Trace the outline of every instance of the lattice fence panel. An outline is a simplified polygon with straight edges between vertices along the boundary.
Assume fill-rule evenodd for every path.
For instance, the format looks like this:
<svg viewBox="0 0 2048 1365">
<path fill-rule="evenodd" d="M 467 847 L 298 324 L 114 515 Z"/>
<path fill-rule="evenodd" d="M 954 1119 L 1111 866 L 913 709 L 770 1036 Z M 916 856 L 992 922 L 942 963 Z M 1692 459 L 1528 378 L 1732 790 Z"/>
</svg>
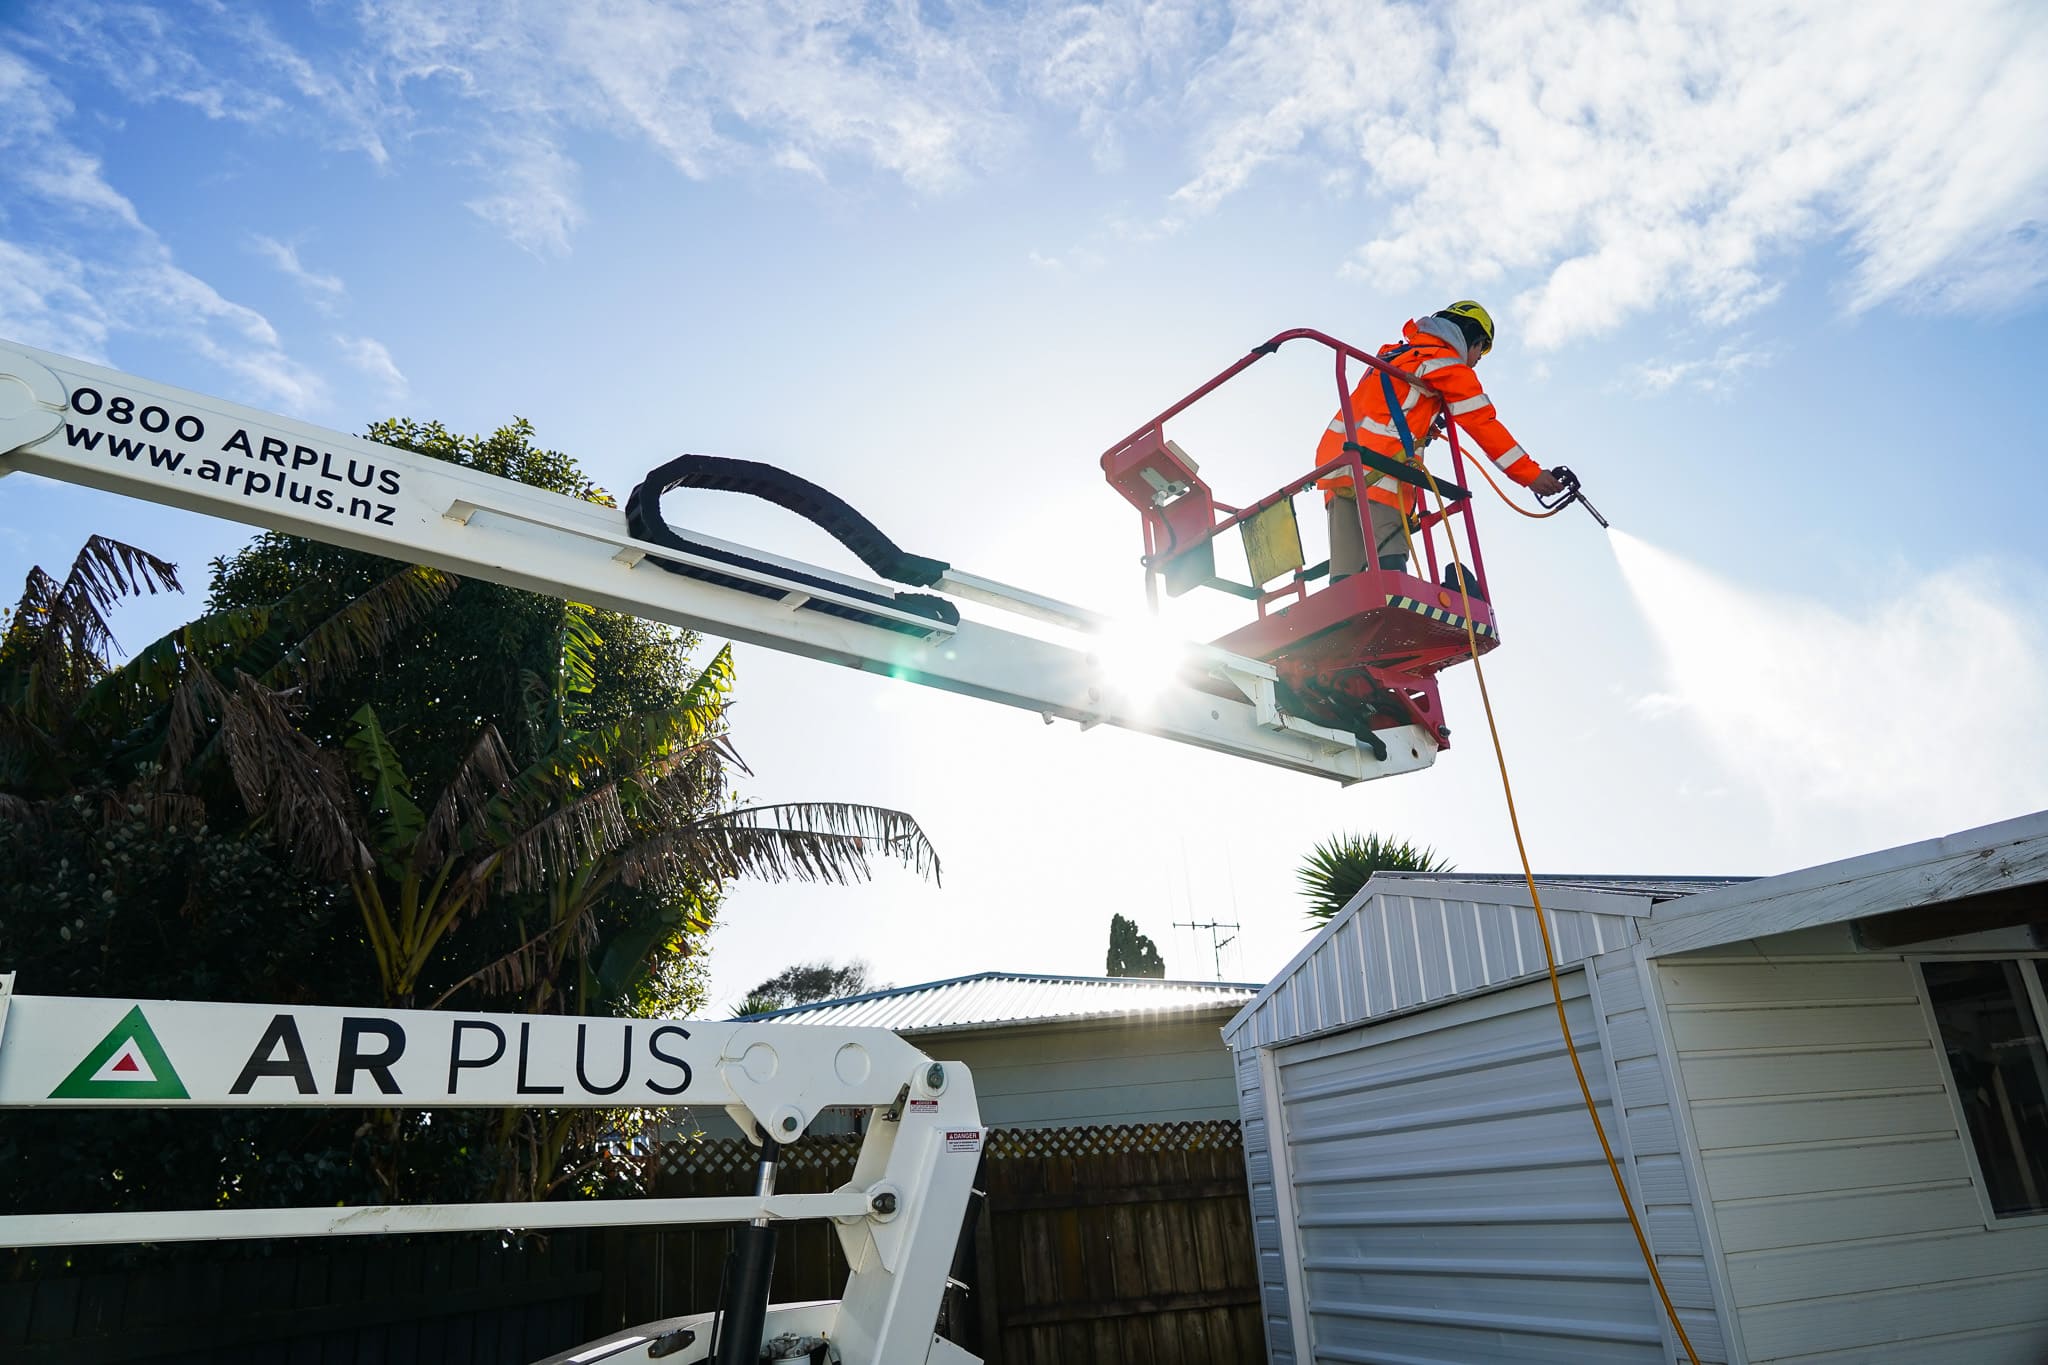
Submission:
<svg viewBox="0 0 2048 1365">
<path fill-rule="evenodd" d="M 991 1160 L 1018 1160 L 1069 1157 L 1089 1157 L 1196 1151 L 1242 1150 L 1242 1132 L 1237 1120 L 1206 1120 L 1150 1124 L 994 1129 L 989 1131 L 984 1149 Z"/>
<path fill-rule="evenodd" d="M 668 1177 L 689 1176 L 700 1184 L 729 1179 L 751 1191 L 758 1148 L 742 1138 L 670 1142 L 656 1146 L 646 1158 L 650 1174 Z M 863 1139 L 857 1135 L 808 1137 L 785 1147 L 779 1161 L 780 1175 L 795 1176 L 815 1172 L 837 1173 L 841 1183 L 850 1178 Z"/>
</svg>

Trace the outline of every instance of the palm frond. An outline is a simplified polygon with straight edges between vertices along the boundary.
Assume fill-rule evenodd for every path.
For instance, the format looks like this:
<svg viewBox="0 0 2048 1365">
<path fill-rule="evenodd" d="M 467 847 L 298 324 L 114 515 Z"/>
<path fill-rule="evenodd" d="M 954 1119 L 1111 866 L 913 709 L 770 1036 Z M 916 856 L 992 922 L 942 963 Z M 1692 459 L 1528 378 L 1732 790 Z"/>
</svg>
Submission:
<svg viewBox="0 0 2048 1365">
<path fill-rule="evenodd" d="M 451 775 L 429 813 L 414 863 L 421 866 L 449 855 L 455 850 L 460 832 L 474 820 L 484 816 L 494 798 L 500 797 L 511 782 L 511 758 L 495 726 L 484 725 L 466 754 Z"/>
<path fill-rule="evenodd" d="M 206 822 L 207 812 L 204 799 L 196 795 L 144 787 L 109 797 L 104 804 L 103 815 L 110 821 L 122 819 L 138 819 L 153 831 L 162 831 L 173 826 L 198 826 Z"/>
<path fill-rule="evenodd" d="M 177 683 L 171 694 L 167 714 L 161 767 L 174 781 L 181 779 L 199 749 L 201 740 L 227 708 L 230 695 L 209 672 L 195 670 Z"/>
<path fill-rule="evenodd" d="M 1308 917 L 1312 923 L 1322 923 L 1343 910 L 1375 873 L 1386 871 L 1431 873 L 1451 870 L 1451 864 L 1437 855 L 1433 848 L 1378 834 L 1338 834 L 1318 843 L 1295 874 L 1310 907 Z"/>
<path fill-rule="evenodd" d="M 297 685 L 313 689 L 351 673 L 445 603 L 461 583 L 458 577 L 429 566 L 407 566 L 361 593 L 313 627 L 260 679 L 274 689 Z"/>
<path fill-rule="evenodd" d="M 163 635 L 103 675 L 79 698 L 75 711 L 80 724 L 103 731 L 137 723 L 142 717 L 166 704 L 182 681 L 199 671 L 216 671 L 227 677 L 245 662 L 245 653 L 251 644 L 264 638 L 273 628 L 273 614 L 269 605 L 211 613 Z"/>
<path fill-rule="evenodd" d="M 33 717 L 55 717 L 106 672 L 115 642 L 108 615 L 121 597 L 182 590 L 174 564 L 120 541 L 94 534 L 85 541 L 61 583 L 38 568 L 32 570 L 0 646 L 0 662 L 23 679 L 17 698 Z"/>
<path fill-rule="evenodd" d="M 558 945 L 564 940 L 587 951 L 597 945 L 598 933 L 594 907 L 586 901 L 566 923 L 553 923 L 521 944 L 491 960 L 442 994 L 433 1004 L 437 1007 L 473 981 L 487 992 L 501 994 L 524 991 L 548 975 Z"/>
<path fill-rule="evenodd" d="M 731 645 L 727 644 L 698 672 L 678 704 L 680 708 L 711 714 L 721 710 L 733 685 L 735 674 Z"/>
<path fill-rule="evenodd" d="M 377 847 L 385 857 L 402 860 L 410 857 L 425 827 L 425 817 L 412 797 L 409 777 L 402 760 L 383 729 L 373 707 L 365 703 L 351 718 L 353 729 L 343 744 L 350 766 L 369 787 L 368 810 Z"/>
<path fill-rule="evenodd" d="M 699 868 L 719 882 L 747 876 L 773 882 L 794 881 L 846 884 L 869 880 L 876 857 L 893 859 L 937 883 L 940 879 L 940 858 L 914 817 L 893 809 L 845 803 L 803 802 L 756 806 L 716 812 L 634 842 L 620 874 L 629 886 L 660 878 L 677 864 Z"/>
<path fill-rule="evenodd" d="M 221 738 L 237 788 L 249 810 L 271 822 L 275 837 L 304 864 L 326 875 L 349 875 L 371 866 L 371 854 L 363 839 L 345 766 L 339 758 L 324 751 L 298 730 L 285 699 L 241 673 L 221 723 Z"/>
<path fill-rule="evenodd" d="M 630 830 L 619 802 L 618 783 L 607 783 L 565 802 L 513 805 L 502 800 L 494 801 L 488 816 L 498 828 L 498 850 L 471 874 L 480 880 L 487 879 L 510 891 L 529 890 L 541 884 L 549 873 L 591 862 L 621 846 Z M 504 819 L 516 810 L 525 817 L 509 827 Z"/>
<path fill-rule="evenodd" d="M 597 655 L 604 642 L 596 628 L 592 608 L 576 602 L 564 602 L 558 640 L 555 692 L 565 720 L 584 709 L 588 695 L 594 690 L 597 679 Z"/>
</svg>

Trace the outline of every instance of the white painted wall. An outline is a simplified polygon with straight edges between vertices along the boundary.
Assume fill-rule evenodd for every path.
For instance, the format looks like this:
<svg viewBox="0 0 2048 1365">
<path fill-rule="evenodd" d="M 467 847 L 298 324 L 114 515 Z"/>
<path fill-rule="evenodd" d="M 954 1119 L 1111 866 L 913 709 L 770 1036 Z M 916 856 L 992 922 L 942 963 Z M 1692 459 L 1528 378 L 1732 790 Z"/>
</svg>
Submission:
<svg viewBox="0 0 2048 1365">
<path fill-rule="evenodd" d="M 1220 1030 L 1229 1013 L 1215 1011 L 1155 1021 L 1111 1020 L 920 1034 L 911 1040 L 935 1059 L 962 1061 L 972 1070 L 984 1123 L 991 1126 L 1038 1127 L 1238 1118 L 1238 1088 L 1230 1054 L 1221 1041 Z"/>
<path fill-rule="evenodd" d="M 1672 1092 L 1666 1050 L 1656 1028 L 1656 1003 L 1645 988 L 1647 969 L 1638 951 L 1626 950 L 1597 958 L 1592 965 L 1594 991 L 1618 1113 L 1611 1119 L 1609 1137 L 1618 1154 L 1627 1153 L 1635 1206 L 1667 1290 L 1702 1365 L 1725 1365 L 1731 1357 L 1722 1327 L 1726 1296 L 1725 1283 L 1715 1284 L 1717 1265 L 1710 1246 L 1712 1230 L 1702 1215 L 1703 1199 L 1687 1151 L 1682 1108 Z M 1674 1333 L 1666 1338 L 1673 1362 L 1687 1361 Z"/>
<path fill-rule="evenodd" d="M 1836 926 L 1658 960 L 1654 966 L 1743 1345 L 1751 1362 L 1912 1362 L 1919 1365 L 2038 1365 L 2048 1357 L 2048 1218 L 1991 1220 L 1979 1189 L 1915 969 L 1903 956 L 1858 953 L 1845 927 Z"/>
</svg>

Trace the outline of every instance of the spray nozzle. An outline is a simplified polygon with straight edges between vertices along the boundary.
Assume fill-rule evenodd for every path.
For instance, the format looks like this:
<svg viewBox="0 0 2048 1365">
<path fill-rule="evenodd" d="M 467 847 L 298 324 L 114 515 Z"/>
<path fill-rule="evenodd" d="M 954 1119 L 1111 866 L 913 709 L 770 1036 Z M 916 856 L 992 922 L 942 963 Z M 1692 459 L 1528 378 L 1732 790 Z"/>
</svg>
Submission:
<svg viewBox="0 0 2048 1365">
<path fill-rule="evenodd" d="M 1582 506 L 1603 529 L 1611 529 L 1608 521 L 1583 494 L 1580 478 L 1569 467 L 1557 466 L 1547 472 L 1563 486 L 1563 491 L 1549 500 L 1537 495 L 1538 504 L 1548 509 L 1560 509 L 1575 502 Z"/>
</svg>

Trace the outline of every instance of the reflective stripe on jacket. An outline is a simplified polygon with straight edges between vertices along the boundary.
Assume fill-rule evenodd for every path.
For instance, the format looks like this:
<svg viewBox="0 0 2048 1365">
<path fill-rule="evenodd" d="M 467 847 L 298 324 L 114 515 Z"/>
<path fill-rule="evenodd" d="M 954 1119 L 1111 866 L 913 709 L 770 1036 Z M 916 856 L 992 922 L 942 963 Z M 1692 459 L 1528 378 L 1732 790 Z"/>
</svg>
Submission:
<svg viewBox="0 0 2048 1365">
<path fill-rule="evenodd" d="M 1525 487 L 1542 472 L 1497 417 L 1471 366 L 1462 332 L 1448 320 L 1431 317 L 1405 323 L 1402 343 L 1387 346 L 1378 353 L 1395 369 L 1428 381 L 1441 396 L 1434 396 L 1396 378 L 1392 388 L 1418 449 L 1438 416 L 1446 412 L 1504 474 Z M 1399 460 L 1406 458 L 1378 371 L 1370 369 L 1350 395 L 1360 444 L 1364 449 Z M 1419 491 L 1367 470 L 1367 497 L 1385 504 L 1410 510 L 1419 499 Z M 1319 466 L 1342 458 L 1346 431 L 1341 412 L 1334 417 L 1320 439 L 1316 460 Z M 1319 486 L 1332 493 L 1350 491 L 1349 473 L 1319 480 Z"/>
</svg>

